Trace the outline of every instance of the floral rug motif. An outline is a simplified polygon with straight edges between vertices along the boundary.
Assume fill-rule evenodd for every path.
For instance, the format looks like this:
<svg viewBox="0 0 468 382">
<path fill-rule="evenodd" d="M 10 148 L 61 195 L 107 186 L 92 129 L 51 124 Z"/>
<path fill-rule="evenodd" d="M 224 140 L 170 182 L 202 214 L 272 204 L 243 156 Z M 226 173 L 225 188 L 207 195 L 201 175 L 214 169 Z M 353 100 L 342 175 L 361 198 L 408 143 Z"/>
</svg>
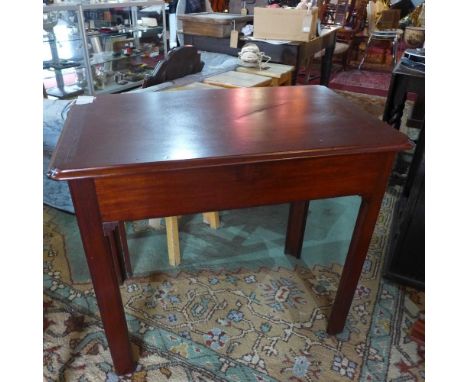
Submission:
<svg viewBox="0 0 468 382">
<path fill-rule="evenodd" d="M 299 260 L 294 269 L 263 267 L 254 271 L 248 269 L 182 272 L 178 274 L 156 273 L 149 277 L 127 280 L 121 289 L 128 325 L 138 362 L 137 371 L 131 375 L 118 377 L 114 374 L 105 336 L 101 324 L 92 285 L 88 283 L 73 284 L 64 240 L 65 234 L 55 220 L 56 212 L 45 206 L 44 214 L 44 378 L 48 381 L 134 381 L 236 381 L 240 382 L 261 381 L 424 381 L 424 349 L 409 337 L 409 330 L 424 307 L 424 293 L 401 287 L 381 279 L 380 272 L 396 197 L 387 193 L 344 331 L 335 337 L 326 334 L 326 326 L 342 268 L 340 264 L 325 266 L 318 264 L 306 269 Z"/>
</svg>

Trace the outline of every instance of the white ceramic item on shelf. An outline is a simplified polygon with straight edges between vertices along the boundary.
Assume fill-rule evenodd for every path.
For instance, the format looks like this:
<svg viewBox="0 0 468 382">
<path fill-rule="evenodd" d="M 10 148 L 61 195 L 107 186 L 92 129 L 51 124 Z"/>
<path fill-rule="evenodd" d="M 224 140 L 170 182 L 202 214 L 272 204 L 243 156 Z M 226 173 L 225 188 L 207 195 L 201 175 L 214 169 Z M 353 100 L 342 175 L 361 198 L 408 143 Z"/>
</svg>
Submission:
<svg viewBox="0 0 468 382">
<path fill-rule="evenodd" d="M 248 67 L 262 67 L 262 63 L 268 63 L 271 59 L 271 57 L 267 56 L 262 52 L 261 52 L 257 45 L 252 43 L 248 43 L 242 48 L 238 55 L 239 55 L 240 65 Z"/>
</svg>

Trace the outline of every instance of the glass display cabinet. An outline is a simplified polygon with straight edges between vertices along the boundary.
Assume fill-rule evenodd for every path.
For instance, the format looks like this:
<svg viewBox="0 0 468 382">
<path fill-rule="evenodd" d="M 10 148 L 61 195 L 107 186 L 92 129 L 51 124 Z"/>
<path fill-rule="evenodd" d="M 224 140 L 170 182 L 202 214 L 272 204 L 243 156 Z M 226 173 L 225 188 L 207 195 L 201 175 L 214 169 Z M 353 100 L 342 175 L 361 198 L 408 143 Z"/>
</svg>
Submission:
<svg viewBox="0 0 468 382">
<path fill-rule="evenodd" d="M 79 3 L 65 3 L 43 6 L 43 82 L 46 95 L 62 99 L 72 98 L 82 94 L 93 95 L 104 93 L 116 93 L 140 86 L 146 74 L 150 73 L 158 61 L 167 55 L 165 3 L 159 0 L 149 0 L 145 1 L 105 1 L 93 4 L 83 2 Z"/>
</svg>

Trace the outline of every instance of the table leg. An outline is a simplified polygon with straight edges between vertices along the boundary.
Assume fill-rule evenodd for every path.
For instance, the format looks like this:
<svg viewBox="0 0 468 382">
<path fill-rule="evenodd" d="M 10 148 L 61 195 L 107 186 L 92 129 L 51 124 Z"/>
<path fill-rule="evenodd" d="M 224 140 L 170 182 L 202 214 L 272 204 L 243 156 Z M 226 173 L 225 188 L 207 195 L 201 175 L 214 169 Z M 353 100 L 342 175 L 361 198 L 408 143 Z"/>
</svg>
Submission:
<svg viewBox="0 0 468 382">
<path fill-rule="evenodd" d="M 300 51 L 297 51 L 294 64 L 293 64 L 295 68 L 292 75 L 292 85 L 296 85 L 299 76 L 299 72 L 301 68 L 302 61 L 301 60 L 301 56 L 299 52 Z"/>
<path fill-rule="evenodd" d="M 287 230 L 285 246 L 284 253 L 297 257 L 295 258 L 300 258 L 302 248 L 305 229 L 309 205 L 309 201 L 290 202 L 290 206 Z"/>
<path fill-rule="evenodd" d="M 116 273 L 115 274 L 112 255 L 108 249 L 104 235 L 100 213 L 93 180 L 89 179 L 81 179 L 68 182 L 70 189 L 82 240 L 92 280 L 104 328 L 115 369 L 118 374 L 124 374 L 134 371 L 135 365 L 132 355 L 127 325 L 126 321 Z"/>
<path fill-rule="evenodd" d="M 349 249 L 346 259 L 330 317 L 327 330 L 329 334 L 336 334 L 341 332 L 344 328 L 346 320 L 355 292 L 361 273 L 362 267 L 364 263 L 377 219 L 379 214 L 383 193 L 382 191 L 380 195 L 369 198 L 363 197 L 360 208 Z"/>
</svg>

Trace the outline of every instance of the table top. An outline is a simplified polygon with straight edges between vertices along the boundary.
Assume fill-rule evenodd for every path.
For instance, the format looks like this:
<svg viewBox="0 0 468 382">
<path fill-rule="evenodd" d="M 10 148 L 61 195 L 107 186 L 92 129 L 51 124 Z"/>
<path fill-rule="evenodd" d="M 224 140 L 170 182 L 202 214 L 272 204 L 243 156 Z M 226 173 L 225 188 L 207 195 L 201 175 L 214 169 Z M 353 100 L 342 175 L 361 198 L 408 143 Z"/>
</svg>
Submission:
<svg viewBox="0 0 468 382">
<path fill-rule="evenodd" d="M 222 73 L 209 77 L 204 80 L 204 83 L 231 88 L 246 87 L 269 86 L 271 83 L 271 79 L 261 76 L 255 74 L 245 73 L 234 71 L 227 71 L 229 72 Z"/>
<path fill-rule="evenodd" d="M 319 86 L 285 86 L 277 87 L 200 90 L 186 90 L 174 92 L 160 92 L 98 95 L 92 103 L 72 106 L 51 162 L 49 177 L 59 180 L 116 175 L 127 175 L 149 171 L 170 170 L 298 158 L 354 154 L 372 152 L 392 152 L 410 148 L 411 144 L 406 136 L 361 109 L 355 104 L 325 87 Z"/>
<path fill-rule="evenodd" d="M 294 66 L 280 64 L 270 63 L 262 63 L 262 70 L 258 67 L 248 67 L 240 66 L 236 68 L 236 71 L 260 75 L 262 76 L 266 76 L 274 78 L 280 78 L 286 74 L 294 70 Z"/>
<path fill-rule="evenodd" d="M 179 91 L 183 90 L 202 89 L 222 89 L 222 87 L 201 82 L 195 82 L 187 85 L 180 86 L 166 89 L 163 90 L 166 91 Z"/>
</svg>

